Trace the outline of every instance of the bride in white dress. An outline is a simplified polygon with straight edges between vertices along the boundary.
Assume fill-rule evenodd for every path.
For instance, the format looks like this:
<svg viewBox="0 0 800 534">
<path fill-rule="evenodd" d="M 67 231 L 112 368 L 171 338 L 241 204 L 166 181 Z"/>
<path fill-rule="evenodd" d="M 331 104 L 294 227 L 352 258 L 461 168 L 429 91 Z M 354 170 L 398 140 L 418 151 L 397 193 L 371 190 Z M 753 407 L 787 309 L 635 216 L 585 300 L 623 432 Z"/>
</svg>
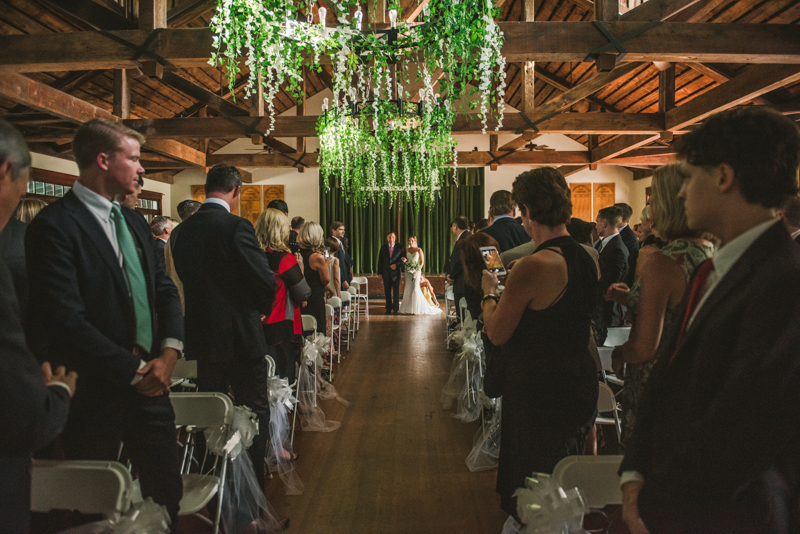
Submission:
<svg viewBox="0 0 800 534">
<path fill-rule="evenodd" d="M 435 303 L 435 295 L 431 292 L 432 288 L 428 282 L 426 285 L 430 296 L 423 294 L 421 287 L 421 281 L 423 277 L 421 270 L 424 265 L 424 253 L 417 245 L 416 236 L 410 236 L 408 240 L 408 246 L 406 249 L 406 270 L 409 263 L 418 262 L 420 269 L 413 273 L 406 271 L 404 275 L 405 279 L 405 287 L 402 301 L 399 308 L 399 314 L 426 315 L 440 314 L 442 310 Z M 430 297 L 433 301 L 428 301 Z"/>
</svg>

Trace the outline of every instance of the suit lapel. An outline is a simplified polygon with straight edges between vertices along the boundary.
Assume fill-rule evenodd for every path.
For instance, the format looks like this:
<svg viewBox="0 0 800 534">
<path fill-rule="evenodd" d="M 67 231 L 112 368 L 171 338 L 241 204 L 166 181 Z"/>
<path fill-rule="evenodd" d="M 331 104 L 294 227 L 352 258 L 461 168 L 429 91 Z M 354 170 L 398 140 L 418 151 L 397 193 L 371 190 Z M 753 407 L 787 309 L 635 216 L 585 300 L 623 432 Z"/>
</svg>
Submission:
<svg viewBox="0 0 800 534">
<path fill-rule="evenodd" d="M 116 282 L 126 295 L 127 293 L 127 286 L 123 276 L 119 261 L 105 232 L 92 214 L 75 195 L 71 190 L 64 196 L 62 201 L 67 205 L 69 214 L 77 221 L 80 228 L 87 234 L 92 245 L 96 248 L 100 255 L 107 264 L 112 275 Z"/>
<path fill-rule="evenodd" d="M 698 331 L 709 316 L 730 293 L 747 280 L 754 267 L 779 246 L 774 243 L 777 236 L 778 225 L 776 224 L 768 230 L 749 247 L 714 289 L 693 320 L 685 335 L 684 344 Z"/>
</svg>

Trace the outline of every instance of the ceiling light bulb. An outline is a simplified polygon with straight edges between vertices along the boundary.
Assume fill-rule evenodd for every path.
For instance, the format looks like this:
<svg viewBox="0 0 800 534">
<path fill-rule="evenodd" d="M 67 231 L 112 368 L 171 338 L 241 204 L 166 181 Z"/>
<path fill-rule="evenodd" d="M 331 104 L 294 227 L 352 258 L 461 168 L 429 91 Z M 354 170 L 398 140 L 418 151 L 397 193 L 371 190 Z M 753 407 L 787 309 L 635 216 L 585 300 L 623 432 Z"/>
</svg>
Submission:
<svg viewBox="0 0 800 534">
<path fill-rule="evenodd" d="M 391 24 L 391 28 L 394 29 L 396 28 L 397 14 L 397 10 L 393 9 L 389 10 L 389 16 Z"/>
<path fill-rule="evenodd" d="M 327 10 L 325 7 L 320 7 L 318 11 L 319 20 L 319 24 L 323 26 L 324 27 L 326 26 L 326 22 Z"/>
</svg>

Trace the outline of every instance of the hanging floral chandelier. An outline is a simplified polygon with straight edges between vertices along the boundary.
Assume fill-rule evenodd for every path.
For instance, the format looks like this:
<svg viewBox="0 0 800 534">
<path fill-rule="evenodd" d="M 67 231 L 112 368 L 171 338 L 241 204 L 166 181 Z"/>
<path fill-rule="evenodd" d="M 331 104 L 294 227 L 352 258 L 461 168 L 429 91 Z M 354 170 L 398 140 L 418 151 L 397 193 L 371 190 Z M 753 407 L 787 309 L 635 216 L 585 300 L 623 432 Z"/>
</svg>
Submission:
<svg viewBox="0 0 800 534">
<path fill-rule="evenodd" d="M 232 90 L 240 70 L 240 58 L 245 57 L 249 73 L 246 95 L 254 94 L 261 83 L 270 121 L 266 136 L 274 129 L 274 99 L 281 86 L 300 103 L 304 68 L 320 72 L 323 58 L 329 58 L 333 66 L 333 97 L 330 107 L 326 98 L 317 127 L 320 143 L 320 171 L 328 188 L 333 177 L 348 198 L 358 203 L 400 195 L 431 204 L 443 182 L 447 165 L 457 164 L 451 129 L 457 112 L 478 108 L 484 134 L 491 116 L 497 119 L 497 130 L 502 125 L 505 87 L 505 58 L 501 55 L 502 33 L 493 20 L 500 15 L 492 0 L 432 0 L 424 5 L 420 23 L 397 22 L 399 7 L 397 0 L 389 0 L 390 29 L 362 31 L 363 7 L 357 0 L 330 1 L 340 26 L 326 28 L 327 8 L 319 7 L 315 23 L 313 0 L 309 5 L 297 5 L 288 0 L 220 0 L 217 13 L 209 23 L 215 34 L 210 65 L 223 67 Z M 478 99 L 468 100 L 463 97 L 478 93 Z"/>
</svg>

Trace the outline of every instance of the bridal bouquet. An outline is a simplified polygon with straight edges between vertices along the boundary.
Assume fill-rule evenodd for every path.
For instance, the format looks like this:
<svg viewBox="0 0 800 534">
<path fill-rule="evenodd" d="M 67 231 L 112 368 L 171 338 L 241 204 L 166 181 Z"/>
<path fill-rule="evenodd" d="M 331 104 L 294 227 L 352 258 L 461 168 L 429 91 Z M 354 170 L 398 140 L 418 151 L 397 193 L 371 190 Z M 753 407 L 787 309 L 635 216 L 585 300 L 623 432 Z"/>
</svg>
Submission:
<svg viewBox="0 0 800 534">
<path fill-rule="evenodd" d="M 410 260 L 405 263 L 405 271 L 411 274 L 415 274 L 419 272 L 421 267 L 419 261 L 415 260 Z"/>
</svg>

